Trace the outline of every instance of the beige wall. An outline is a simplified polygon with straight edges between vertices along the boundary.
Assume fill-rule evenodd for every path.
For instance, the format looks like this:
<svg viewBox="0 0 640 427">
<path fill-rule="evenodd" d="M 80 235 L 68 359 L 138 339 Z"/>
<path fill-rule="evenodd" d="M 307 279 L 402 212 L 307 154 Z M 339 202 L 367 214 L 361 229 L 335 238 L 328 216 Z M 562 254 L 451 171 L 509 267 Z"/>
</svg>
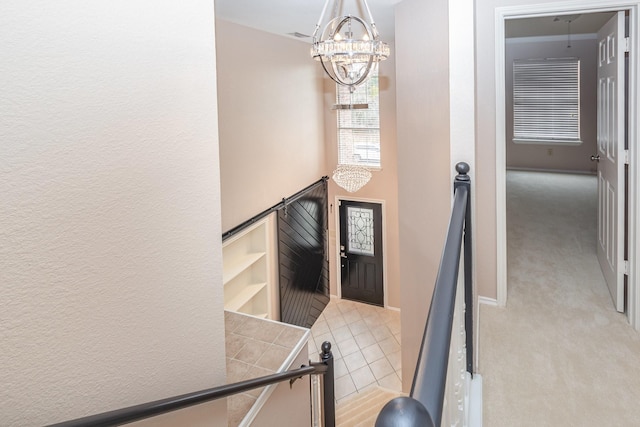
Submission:
<svg viewBox="0 0 640 427">
<path fill-rule="evenodd" d="M 225 382 L 224 349 L 221 272 L 220 217 L 213 10 L 210 0 L 185 3 L 132 0 L 125 4 L 99 0 L 61 2 L 10 0 L 0 3 L 1 37 L 0 158 L 0 241 L 0 424 L 4 426 L 41 425 L 214 386 Z M 216 406 L 225 419 L 224 402 Z"/>
<path fill-rule="evenodd" d="M 222 205 L 222 229 L 227 231 L 326 175 L 323 119 L 322 76 L 320 66 L 309 57 L 309 44 L 282 36 L 274 35 L 218 19 L 216 30 L 217 50 L 221 185 Z"/>
<path fill-rule="evenodd" d="M 522 38 L 507 39 L 505 55 L 506 70 L 505 74 L 506 86 L 506 162 L 508 168 L 523 168 L 574 171 L 596 173 L 596 164 L 590 161 L 590 156 L 596 153 L 597 93 L 597 44 L 596 35 L 575 35 L 568 49 L 566 36 Z M 582 145 L 562 145 L 518 144 L 513 142 L 513 61 L 520 59 L 560 58 L 579 57 L 581 66 L 580 81 L 580 104 L 581 108 L 580 129 Z"/>
<path fill-rule="evenodd" d="M 380 201 L 384 203 L 384 219 L 386 230 L 385 250 L 386 262 L 385 268 L 387 305 L 400 309 L 399 239 L 398 234 L 397 169 L 396 117 L 395 65 L 394 48 L 392 44 L 392 57 L 379 64 L 381 147 L 381 170 L 372 171 L 372 180 L 358 192 L 350 193 L 335 184 L 333 180 L 329 180 L 329 201 L 330 205 L 329 226 L 329 242 L 331 281 L 331 294 L 337 295 L 340 282 L 340 269 L 337 263 L 337 241 L 339 237 L 336 214 L 337 210 L 335 204 L 336 196 L 342 199 L 362 199 Z M 336 84 L 327 77 L 324 85 L 325 99 L 324 112 L 326 131 L 325 130 L 328 162 L 327 169 L 332 171 L 336 168 L 338 157 L 336 119 L 336 113 L 330 109 L 335 103 Z"/>
<path fill-rule="evenodd" d="M 398 182 L 399 231 L 400 239 L 399 253 L 400 265 L 402 319 L 402 362 L 403 388 L 408 391 L 411 383 L 428 311 L 449 217 L 452 186 L 450 165 L 449 100 L 449 64 L 447 36 L 448 30 L 448 1 L 403 0 L 396 8 L 396 35 Z"/>
</svg>

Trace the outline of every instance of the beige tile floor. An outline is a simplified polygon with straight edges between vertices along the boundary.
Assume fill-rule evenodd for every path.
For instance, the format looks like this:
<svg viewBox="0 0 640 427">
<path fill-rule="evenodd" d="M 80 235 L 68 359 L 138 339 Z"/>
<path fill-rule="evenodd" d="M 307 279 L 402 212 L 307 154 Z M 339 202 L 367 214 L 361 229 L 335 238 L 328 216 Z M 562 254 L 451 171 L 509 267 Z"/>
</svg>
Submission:
<svg viewBox="0 0 640 427">
<path fill-rule="evenodd" d="M 400 319 L 400 312 L 366 304 L 333 298 L 311 329 L 311 338 L 309 344 L 309 353 L 311 361 L 318 361 L 321 344 L 325 341 L 331 342 L 334 358 L 336 402 L 339 402 L 371 387 L 377 385 L 395 391 L 401 392 Z"/>
</svg>

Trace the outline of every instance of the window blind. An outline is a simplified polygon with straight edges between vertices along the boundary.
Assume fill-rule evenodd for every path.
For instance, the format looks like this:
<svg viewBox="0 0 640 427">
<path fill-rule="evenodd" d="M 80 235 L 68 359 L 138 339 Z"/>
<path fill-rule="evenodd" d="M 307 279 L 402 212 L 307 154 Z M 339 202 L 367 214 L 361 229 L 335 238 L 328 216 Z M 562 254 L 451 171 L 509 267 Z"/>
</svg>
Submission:
<svg viewBox="0 0 640 427">
<path fill-rule="evenodd" d="M 513 138 L 514 142 L 529 143 L 580 143 L 580 60 L 576 58 L 564 58 L 560 59 L 526 60 L 516 60 L 513 64 L 513 107 L 514 121 Z"/>
<path fill-rule="evenodd" d="M 351 93 L 348 87 L 337 85 L 336 96 L 337 104 L 347 105 L 362 104 L 368 104 L 368 109 L 337 109 L 337 116 L 338 164 L 345 165 L 359 165 L 371 167 L 380 167 L 380 130 L 378 73 L 377 69 L 368 80 L 359 86 Z"/>
</svg>

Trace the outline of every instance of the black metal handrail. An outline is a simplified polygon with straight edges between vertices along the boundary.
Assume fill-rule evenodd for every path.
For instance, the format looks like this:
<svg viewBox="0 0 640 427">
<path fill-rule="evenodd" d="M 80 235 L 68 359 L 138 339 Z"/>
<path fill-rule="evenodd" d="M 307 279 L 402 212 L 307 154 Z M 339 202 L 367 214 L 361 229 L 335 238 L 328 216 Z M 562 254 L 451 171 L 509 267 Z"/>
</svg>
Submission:
<svg viewBox="0 0 640 427">
<path fill-rule="evenodd" d="M 133 422 L 215 400 L 257 388 L 290 380 L 290 383 L 306 375 L 324 375 L 324 397 L 324 427 L 335 427 L 335 422 L 333 357 L 330 343 L 325 341 L 322 345 L 321 361 L 317 363 L 311 363 L 298 369 L 288 371 L 255 378 L 168 398 L 89 416 L 50 425 L 49 427 L 109 427 Z"/>
<path fill-rule="evenodd" d="M 473 304 L 471 223 L 469 166 L 465 163 L 459 163 L 455 166 L 458 173 L 454 183 L 454 201 L 446 239 L 440 263 L 411 390 L 409 397 L 402 397 L 394 399 L 385 406 L 377 418 L 376 427 L 395 426 L 440 426 L 444 401 L 457 286 L 462 244 L 464 240 L 465 327 L 466 333 L 467 371 L 473 375 L 473 325 L 472 308 Z"/>
<path fill-rule="evenodd" d="M 287 198 L 283 198 L 282 201 L 261 212 L 247 220 L 227 231 L 222 234 L 222 240 L 223 242 L 237 234 L 241 231 L 269 215 L 274 212 L 286 207 L 286 206 L 302 197 L 310 191 L 314 189 L 319 185 L 325 185 L 329 178 L 328 176 L 323 176 L 322 178 Z"/>
</svg>

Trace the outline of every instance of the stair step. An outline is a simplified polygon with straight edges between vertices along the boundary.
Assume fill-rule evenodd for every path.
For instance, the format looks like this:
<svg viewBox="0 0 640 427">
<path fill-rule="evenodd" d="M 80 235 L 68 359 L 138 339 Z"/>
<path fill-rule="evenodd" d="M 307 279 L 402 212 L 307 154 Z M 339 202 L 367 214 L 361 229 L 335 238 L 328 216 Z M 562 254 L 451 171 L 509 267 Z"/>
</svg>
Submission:
<svg viewBox="0 0 640 427">
<path fill-rule="evenodd" d="M 375 423 L 378 414 L 384 405 L 391 400 L 402 395 L 401 393 L 380 388 L 381 387 L 374 387 L 362 393 L 359 393 L 350 399 L 339 404 L 336 409 L 336 424 L 341 427 L 372 427 Z"/>
</svg>

